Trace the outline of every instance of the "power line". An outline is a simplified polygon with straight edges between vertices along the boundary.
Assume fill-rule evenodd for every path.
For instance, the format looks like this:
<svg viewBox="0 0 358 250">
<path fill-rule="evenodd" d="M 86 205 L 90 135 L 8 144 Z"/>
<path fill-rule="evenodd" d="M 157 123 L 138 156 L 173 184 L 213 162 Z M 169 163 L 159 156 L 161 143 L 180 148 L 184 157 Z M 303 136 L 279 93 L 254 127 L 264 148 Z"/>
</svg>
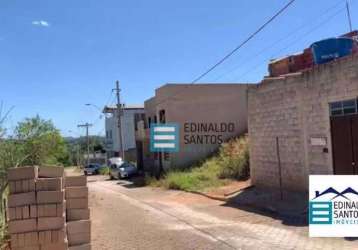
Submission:
<svg viewBox="0 0 358 250">
<path fill-rule="evenodd" d="M 283 12 L 292 4 L 296 1 L 294 0 L 292 0 L 289 2 L 282 8 L 273 16 L 261 26 L 252 34 L 245 40 L 239 45 L 231 51 L 215 64 L 202 74 L 194 80 L 193 81 L 192 83 L 194 84 L 195 83 L 201 79 L 217 67 L 225 61 L 230 57 L 237 51 L 247 43 L 253 38 L 260 32 L 269 24 L 275 19 Z"/>
<path fill-rule="evenodd" d="M 299 41 L 301 40 L 311 33 L 319 28 L 323 25 L 330 21 L 334 17 L 341 13 L 341 12 L 345 10 L 345 7 L 343 7 L 331 15 L 329 16 L 317 25 L 315 26 L 307 32 L 300 36 L 301 37 L 292 42 L 287 46 L 281 49 L 277 52 L 275 53 L 277 56 L 283 51 L 291 47 Z M 253 67 L 237 77 L 234 79 L 238 79 L 246 75 L 256 69 L 260 66 L 267 63 L 267 61 L 271 58 L 267 58 L 269 59 L 266 59 L 257 64 Z"/>
<path fill-rule="evenodd" d="M 296 0 L 292 0 L 289 2 L 282 8 L 277 12 L 257 30 L 247 38 L 247 39 L 234 49 L 228 54 L 213 66 L 194 80 L 191 83 L 192 86 L 194 84 L 221 64 L 227 59 L 231 56 L 243 46 L 248 42 L 262 30 L 270 23 L 275 19 L 294 2 Z M 185 89 L 191 85 L 188 85 L 189 86 L 185 86 L 180 90 L 174 93 L 170 96 L 155 104 L 157 105 L 161 104 L 165 102 L 171 98 L 179 94 L 185 90 L 183 89 Z"/>
<path fill-rule="evenodd" d="M 273 43 L 261 50 L 257 53 L 255 55 L 251 55 L 247 57 L 240 61 L 240 63 L 235 66 L 227 71 L 221 74 L 213 80 L 215 82 L 219 79 L 235 71 L 243 65 L 244 62 L 247 66 L 247 63 L 250 61 L 270 49 L 277 46 L 281 42 L 286 40 L 296 34 L 297 34 L 297 31 L 301 30 L 308 25 L 313 24 L 311 23 L 318 19 L 316 14 L 315 20 L 309 20 L 296 28 L 295 28 L 293 32 L 291 32 L 277 40 Z M 341 0 L 336 3 L 318 15 L 320 16 L 320 17 L 330 12 L 331 10 L 336 9 L 336 7 L 342 4 L 345 0 Z"/>
<path fill-rule="evenodd" d="M 349 4 L 348 0 L 346 0 L 346 5 L 347 15 L 350 31 L 351 33 L 352 31 L 352 25 L 350 11 Z"/>
</svg>

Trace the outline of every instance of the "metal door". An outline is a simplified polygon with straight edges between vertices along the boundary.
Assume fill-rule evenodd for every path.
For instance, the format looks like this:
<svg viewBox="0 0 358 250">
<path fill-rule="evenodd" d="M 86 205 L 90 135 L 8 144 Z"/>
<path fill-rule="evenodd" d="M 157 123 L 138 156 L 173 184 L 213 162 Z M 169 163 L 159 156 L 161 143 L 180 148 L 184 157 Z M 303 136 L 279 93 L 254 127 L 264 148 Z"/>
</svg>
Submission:
<svg viewBox="0 0 358 250">
<path fill-rule="evenodd" d="M 333 154 L 334 170 L 334 174 L 341 175 L 347 175 L 358 174 L 357 168 L 356 166 L 358 158 L 358 115 L 351 115 L 349 116 L 343 116 L 331 117 L 331 126 L 332 144 Z"/>
</svg>

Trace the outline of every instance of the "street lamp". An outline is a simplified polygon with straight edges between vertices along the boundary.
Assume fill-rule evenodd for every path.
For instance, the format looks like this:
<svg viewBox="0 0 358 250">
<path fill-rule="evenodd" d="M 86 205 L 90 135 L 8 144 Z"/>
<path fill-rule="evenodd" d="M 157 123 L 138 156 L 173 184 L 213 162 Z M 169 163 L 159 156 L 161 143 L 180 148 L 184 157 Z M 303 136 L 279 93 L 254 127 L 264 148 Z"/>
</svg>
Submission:
<svg viewBox="0 0 358 250">
<path fill-rule="evenodd" d="M 97 109 L 101 114 L 99 117 L 99 119 L 102 119 L 103 115 L 102 114 L 102 109 L 96 105 L 94 104 L 88 103 L 84 104 L 87 106 L 91 106 Z"/>
</svg>

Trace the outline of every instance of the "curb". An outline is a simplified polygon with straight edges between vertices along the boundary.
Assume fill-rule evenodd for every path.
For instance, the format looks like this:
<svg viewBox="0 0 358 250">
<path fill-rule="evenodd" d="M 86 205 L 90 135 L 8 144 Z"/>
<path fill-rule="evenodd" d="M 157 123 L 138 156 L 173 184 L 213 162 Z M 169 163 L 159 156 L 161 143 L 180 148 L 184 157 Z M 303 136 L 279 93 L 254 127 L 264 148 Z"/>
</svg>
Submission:
<svg viewBox="0 0 358 250">
<path fill-rule="evenodd" d="M 208 198 L 215 200 L 221 201 L 225 201 L 225 202 L 229 200 L 229 198 L 224 196 L 216 196 L 207 194 L 202 192 L 196 191 L 184 191 L 184 192 L 200 195 L 205 197 Z"/>
</svg>

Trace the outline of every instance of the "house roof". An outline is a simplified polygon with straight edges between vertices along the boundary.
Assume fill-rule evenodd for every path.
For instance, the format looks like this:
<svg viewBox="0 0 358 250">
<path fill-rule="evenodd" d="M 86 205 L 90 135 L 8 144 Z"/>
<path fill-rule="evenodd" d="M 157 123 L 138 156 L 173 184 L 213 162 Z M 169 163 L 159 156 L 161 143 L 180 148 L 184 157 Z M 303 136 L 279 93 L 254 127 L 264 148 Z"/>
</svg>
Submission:
<svg viewBox="0 0 358 250">
<path fill-rule="evenodd" d="M 127 110 L 140 109 L 144 109 L 144 105 L 140 104 L 136 105 L 123 105 L 122 103 L 122 110 Z M 106 106 L 108 105 L 104 106 L 104 107 L 102 111 L 104 113 L 111 113 L 116 110 L 117 110 L 117 106 L 115 105 Z"/>
</svg>

